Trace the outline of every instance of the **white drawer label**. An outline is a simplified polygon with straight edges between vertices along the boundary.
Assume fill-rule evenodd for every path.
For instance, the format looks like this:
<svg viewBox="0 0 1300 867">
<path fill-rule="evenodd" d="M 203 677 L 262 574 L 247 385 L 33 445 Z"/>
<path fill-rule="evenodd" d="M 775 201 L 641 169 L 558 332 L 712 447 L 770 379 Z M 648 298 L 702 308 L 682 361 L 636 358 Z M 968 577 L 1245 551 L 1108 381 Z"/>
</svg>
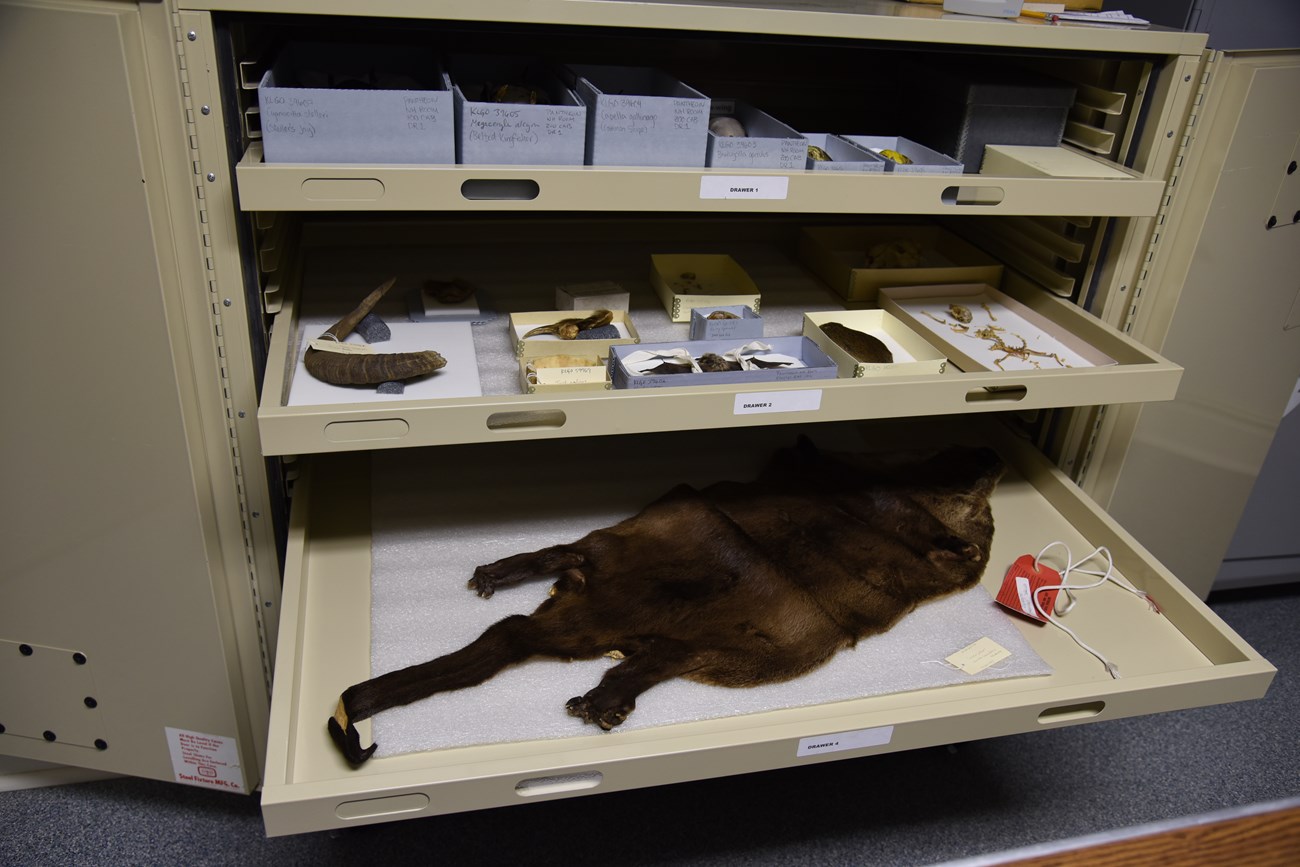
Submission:
<svg viewBox="0 0 1300 867">
<path fill-rule="evenodd" d="M 754 177 L 705 175 L 701 177 L 700 192 L 700 199 L 752 199 L 785 200 L 787 196 L 789 178 L 785 176 L 758 176 Z"/>
<path fill-rule="evenodd" d="M 820 409 L 822 389 L 809 390 L 749 393 L 735 395 L 734 415 L 764 413 L 795 412 L 816 411 Z"/>
<path fill-rule="evenodd" d="M 887 745 L 892 739 L 893 725 L 875 728 L 837 733 L 800 739 L 796 753 L 799 758 L 839 751 Z"/>
</svg>

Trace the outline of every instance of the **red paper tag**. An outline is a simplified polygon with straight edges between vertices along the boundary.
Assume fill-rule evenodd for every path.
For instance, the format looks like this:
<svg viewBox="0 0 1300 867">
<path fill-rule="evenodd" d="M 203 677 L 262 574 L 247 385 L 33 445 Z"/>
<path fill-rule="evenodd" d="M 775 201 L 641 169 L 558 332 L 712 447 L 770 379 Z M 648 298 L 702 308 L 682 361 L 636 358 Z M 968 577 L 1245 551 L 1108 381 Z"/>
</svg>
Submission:
<svg viewBox="0 0 1300 867">
<path fill-rule="evenodd" d="M 1008 570 L 996 598 L 997 602 L 1016 612 L 1040 621 L 1047 622 L 1034 605 L 1034 597 L 1043 611 L 1052 613 L 1060 588 L 1040 591 L 1041 588 L 1062 584 L 1059 573 L 1047 566 L 1040 563 L 1036 570 L 1034 555 L 1026 554 L 1018 558 Z"/>
</svg>

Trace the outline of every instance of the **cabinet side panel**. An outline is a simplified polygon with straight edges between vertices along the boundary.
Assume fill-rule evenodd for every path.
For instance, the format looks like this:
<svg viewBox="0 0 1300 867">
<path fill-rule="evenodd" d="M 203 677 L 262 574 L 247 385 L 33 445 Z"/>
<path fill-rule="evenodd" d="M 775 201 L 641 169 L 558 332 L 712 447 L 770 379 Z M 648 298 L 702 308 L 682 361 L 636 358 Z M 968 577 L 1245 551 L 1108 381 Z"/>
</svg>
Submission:
<svg viewBox="0 0 1300 867">
<path fill-rule="evenodd" d="M 0 641 L 36 648 L 22 657 L 37 661 L 49 657 L 53 678 L 26 676 L 22 661 L 1 667 L 8 675 L 0 694 L 55 738 L 8 727 L 0 738 L 0 753 L 162 779 L 176 778 L 166 727 L 235 741 L 241 738 L 213 595 L 210 513 L 192 462 L 185 407 L 187 383 L 176 370 L 166 297 L 171 276 L 159 264 L 159 215 L 153 212 L 153 185 L 161 181 L 152 160 L 150 106 L 141 92 L 143 37 L 139 10 L 126 4 L 44 4 L 0 5 L 0 73 L 23 84 L 0 93 L 0 114 L 11 121 L 2 170 L 6 195 L 0 253 L 7 292 L 8 356 L 16 374 L 8 378 L 0 463 L 8 494 L 0 534 L 5 566 L 0 572 Z M 75 61 L 51 63 L 50 45 Z M 243 768 L 244 783 L 257 781 L 257 768 Z"/>
<path fill-rule="evenodd" d="M 1294 302 L 1300 263 L 1295 224 L 1268 224 L 1300 135 L 1300 122 L 1290 104 L 1300 84 L 1300 64 L 1294 54 L 1221 59 L 1194 138 L 1180 196 L 1185 198 L 1177 231 L 1157 251 L 1152 271 L 1160 270 L 1159 294 L 1176 297 L 1158 350 L 1186 369 L 1176 401 L 1141 407 L 1108 507 L 1110 512 L 1201 596 L 1209 591 L 1300 370 L 1300 332 L 1285 330 L 1286 317 Z"/>
</svg>

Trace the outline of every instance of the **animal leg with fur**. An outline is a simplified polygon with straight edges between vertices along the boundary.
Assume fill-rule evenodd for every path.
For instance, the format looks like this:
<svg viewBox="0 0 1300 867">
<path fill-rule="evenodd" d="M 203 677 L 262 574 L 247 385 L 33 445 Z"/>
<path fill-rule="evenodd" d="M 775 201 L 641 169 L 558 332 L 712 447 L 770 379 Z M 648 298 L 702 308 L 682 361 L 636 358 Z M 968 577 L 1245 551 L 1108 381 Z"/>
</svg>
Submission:
<svg viewBox="0 0 1300 867">
<path fill-rule="evenodd" d="M 490 598 L 497 588 L 529 580 L 552 575 L 581 566 L 585 559 L 583 555 L 572 550 L 567 546 L 559 545 L 533 552 L 510 556 L 489 564 L 477 567 L 467 585 L 483 598 Z"/>
<path fill-rule="evenodd" d="M 331 737 L 350 763 L 358 766 L 372 755 L 377 745 L 362 748 L 355 724 L 384 710 L 408 704 L 435 694 L 478 685 L 510 666 L 537 656 L 569 659 L 598 657 L 604 651 L 592 651 L 592 637 L 581 629 L 565 623 L 562 618 L 538 616 L 551 608 L 549 599 L 532 615 L 513 615 L 495 623 L 465 647 L 427 662 L 390 672 L 352 686 L 343 691 L 336 712 L 326 723 Z"/>
<path fill-rule="evenodd" d="M 632 643 L 639 645 L 618 664 L 607 671 L 598 685 L 583 695 L 572 698 L 566 703 L 567 712 L 607 731 L 624 722 L 635 707 L 636 697 L 655 685 L 683 675 L 696 666 L 695 655 L 686 643 L 662 637 L 653 637 Z"/>
</svg>

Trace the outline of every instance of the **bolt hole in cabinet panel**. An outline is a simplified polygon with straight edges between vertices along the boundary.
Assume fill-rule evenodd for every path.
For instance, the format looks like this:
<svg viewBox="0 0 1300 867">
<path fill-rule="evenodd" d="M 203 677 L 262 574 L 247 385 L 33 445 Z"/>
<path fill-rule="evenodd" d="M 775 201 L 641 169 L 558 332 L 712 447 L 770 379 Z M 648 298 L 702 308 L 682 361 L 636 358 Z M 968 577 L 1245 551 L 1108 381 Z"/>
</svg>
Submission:
<svg viewBox="0 0 1300 867">
<path fill-rule="evenodd" d="M 248 123 L 232 147 L 239 208 L 259 223 L 272 213 L 300 228 L 277 235 L 279 268 L 259 288 L 276 309 L 259 413 L 261 447 L 266 454 L 302 455 L 289 537 L 263 805 L 269 833 L 281 834 L 588 794 L 923 746 L 1261 696 L 1274 672 L 1028 442 L 989 419 L 1048 409 L 1168 399 L 1178 384 L 1179 368 L 1102 323 L 1125 320 L 1113 310 L 1086 313 L 1068 299 L 1123 297 L 1168 200 L 1167 177 L 1184 132 L 1205 37 L 1154 28 L 1105 30 L 944 16 L 941 9 L 879 0 L 678 4 L 545 0 L 491 5 L 378 0 L 364 9 L 318 0 L 194 0 L 228 38 L 242 82 L 227 82 L 227 101 Z M 1052 628 L 1020 623 L 1013 628 L 1052 669 L 1051 675 L 935 688 L 623 731 L 440 748 L 380 757 L 353 771 L 334 750 L 324 730 L 342 688 L 370 675 L 372 506 L 385 492 L 372 484 L 374 466 L 400 457 L 439 500 L 494 512 L 492 527 L 526 526 L 530 467 L 591 466 L 617 475 L 598 489 L 630 492 L 694 477 L 718 461 L 737 474 L 793 435 L 790 423 L 840 443 L 992 442 L 1014 468 L 994 496 L 999 529 L 985 587 L 995 590 L 1007 560 L 1060 538 L 1079 550 L 1107 544 L 1125 576 L 1161 601 L 1163 616 L 1132 608 L 1133 597 L 1103 598 L 1084 612 L 1124 674 L 1120 680 Z M 409 254 L 436 252 L 439 266 L 475 264 L 494 314 L 549 309 L 555 285 L 592 278 L 574 263 L 638 286 L 646 282 L 650 254 L 690 241 L 697 252 L 735 251 L 763 289 L 763 314 L 791 334 L 802 312 L 846 309 L 845 302 L 799 263 L 793 239 L 800 227 L 829 221 L 896 222 L 942 216 L 951 229 L 977 218 L 1059 218 L 1087 246 L 1066 256 L 1083 293 L 1054 284 L 1052 270 L 1007 268 L 1001 290 L 1112 357 L 1116 365 L 1073 371 L 965 372 L 818 382 L 816 408 L 791 416 L 737 416 L 739 389 L 728 386 L 546 395 L 521 395 L 500 369 L 480 378 L 481 394 L 397 397 L 384 403 L 293 400 L 301 342 L 308 326 L 389 276 L 404 255 L 404 285 L 433 276 Z M 847 134 L 901 134 L 907 100 L 897 96 L 900 63 L 951 55 L 976 68 L 1010 59 L 1080 85 L 1070 123 L 1105 127 L 1109 177 L 1048 177 L 1029 169 L 974 176 L 746 171 L 763 199 L 720 198 L 733 173 L 699 167 L 385 165 L 267 163 L 255 87 L 279 44 L 324 35 L 340 43 L 405 38 L 439 49 L 531 53 L 542 43 L 557 61 L 663 66 L 705 92 L 745 100 L 800 129 L 826 130 L 829 117 Z M 602 526 L 607 518 L 554 491 L 546 508 Z M 505 481 L 489 490 L 456 484 L 459 470 L 496 467 Z M 803 758 L 805 739 L 840 734 L 851 749 Z M 931 425 L 904 426 L 905 416 L 951 416 Z M 806 385 L 771 384 L 771 393 L 808 393 Z"/>
</svg>

